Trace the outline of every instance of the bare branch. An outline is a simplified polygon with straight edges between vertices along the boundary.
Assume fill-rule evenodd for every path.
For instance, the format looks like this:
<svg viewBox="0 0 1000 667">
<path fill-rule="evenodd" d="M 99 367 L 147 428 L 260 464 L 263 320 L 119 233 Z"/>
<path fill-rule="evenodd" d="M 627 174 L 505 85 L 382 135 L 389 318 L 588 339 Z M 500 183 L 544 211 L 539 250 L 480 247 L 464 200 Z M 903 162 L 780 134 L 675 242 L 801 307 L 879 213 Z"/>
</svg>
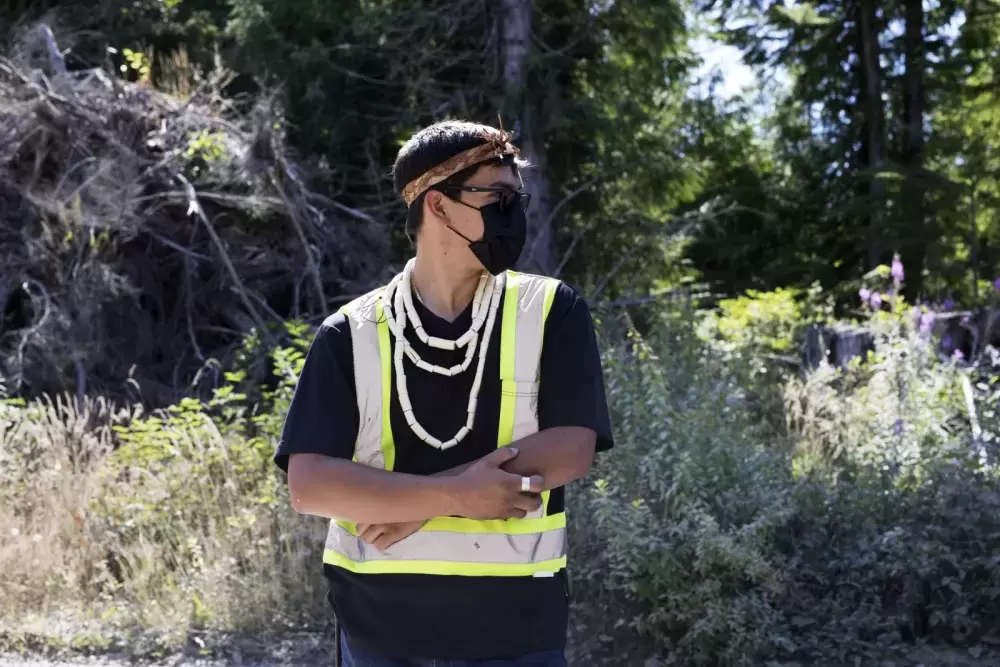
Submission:
<svg viewBox="0 0 1000 667">
<path fill-rule="evenodd" d="M 575 234 L 556 269 L 555 270 L 552 277 L 558 277 L 564 269 L 577 245 L 585 234 L 594 226 L 589 221 L 585 226 L 579 229 Z M 551 225 L 559 211 L 570 201 L 578 195 L 593 185 L 598 182 L 599 178 L 595 177 L 567 194 L 553 209 L 546 224 Z"/>
<path fill-rule="evenodd" d="M 713 200 L 705 203 L 698 211 L 685 214 L 677 218 L 670 218 L 663 224 L 658 232 L 647 236 L 631 248 L 627 253 L 623 254 L 608 273 L 598 283 L 588 300 L 596 301 L 610 282 L 620 271 L 638 252 L 647 248 L 652 241 L 665 235 L 673 237 L 685 235 L 698 224 L 707 219 L 712 219 L 736 209 L 734 205 L 717 212 L 710 210 L 719 200 Z"/>
<path fill-rule="evenodd" d="M 196 191 L 189 181 L 180 172 L 174 172 L 172 176 L 184 186 L 189 202 L 188 215 L 196 215 L 202 223 L 212 240 L 221 260 L 229 273 L 235 287 L 245 307 L 263 336 L 270 342 L 274 341 L 264 322 L 250 300 L 238 273 L 232 263 L 223 243 L 211 222 L 206 215 L 200 204 Z"/>
<path fill-rule="evenodd" d="M 286 193 L 273 167 L 270 171 L 271 182 L 277 190 L 287 209 L 291 223 L 302 245 L 307 267 L 312 278 L 321 310 L 326 309 L 327 299 L 318 268 L 298 215 L 297 209 Z"/>
</svg>

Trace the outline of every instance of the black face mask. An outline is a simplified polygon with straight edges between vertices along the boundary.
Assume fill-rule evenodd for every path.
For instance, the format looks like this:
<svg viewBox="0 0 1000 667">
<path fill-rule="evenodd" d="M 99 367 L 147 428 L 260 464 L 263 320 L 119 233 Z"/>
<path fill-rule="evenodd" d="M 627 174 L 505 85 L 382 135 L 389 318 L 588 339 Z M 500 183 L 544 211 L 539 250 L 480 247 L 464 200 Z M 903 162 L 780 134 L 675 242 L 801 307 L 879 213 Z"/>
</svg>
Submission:
<svg viewBox="0 0 1000 667">
<path fill-rule="evenodd" d="M 514 266 L 524 247 L 526 236 L 526 216 L 522 204 L 516 199 L 508 204 L 501 200 L 478 209 L 456 198 L 456 201 L 481 212 L 484 225 L 484 232 L 481 240 L 472 241 L 449 225 L 451 230 L 469 242 L 469 247 L 487 272 L 495 276 Z"/>
</svg>

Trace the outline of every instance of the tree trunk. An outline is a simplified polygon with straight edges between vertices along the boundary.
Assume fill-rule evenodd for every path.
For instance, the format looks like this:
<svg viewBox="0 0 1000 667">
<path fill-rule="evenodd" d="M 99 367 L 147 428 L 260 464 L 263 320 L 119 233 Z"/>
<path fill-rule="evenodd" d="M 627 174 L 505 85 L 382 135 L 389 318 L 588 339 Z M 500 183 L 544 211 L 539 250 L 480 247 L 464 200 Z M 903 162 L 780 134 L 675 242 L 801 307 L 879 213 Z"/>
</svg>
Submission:
<svg viewBox="0 0 1000 667">
<path fill-rule="evenodd" d="M 518 139 L 523 154 L 532 164 L 522 175 L 525 191 L 531 194 L 530 207 L 527 212 L 527 239 L 517 267 L 523 270 L 549 275 L 555 270 L 555 257 L 550 217 L 551 206 L 547 168 L 547 155 L 543 134 L 543 123 L 533 99 L 527 93 L 526 83 L 531 54 L 532 16 L 532 0 L 502 0 L 502 45 L 504 68 L 505 107 L 517 121 L 515 126 L 521 130 Z"/>
<path fill-rule="evenodd" d="M 924 101 L 923 80 L 925 72 L 924 25 L 924 12 L 921 0 L 904 0 L 905 33 L 904 37 L 905 61 L 904 95 L 902 109 L 904 130 L 902 156 L 906 171 L 903 205 L 909 249 L 908 257 L 902 258 L 909 267 L 907 291 L 912 301 L 916 300 L 922 289 L 922 274 L 925 262 L 927 241 L 923 185 L 924 121 Z"/>
<path fill-rule="evenodd" d="M 869 251 L 868 258 L 869 268 L 873 268 L 884 261 L 885 230 L 884 226 L 885 208 L 885 186 L 879 174 L 886 166 L 885 112 L 882 97 L 882 74 L 880 62 L 880 55 L 877 0 L 857 0 L 860 71 L 865 101 L 865 113 L 867 168 L 870 173 Z"/>
</svg>

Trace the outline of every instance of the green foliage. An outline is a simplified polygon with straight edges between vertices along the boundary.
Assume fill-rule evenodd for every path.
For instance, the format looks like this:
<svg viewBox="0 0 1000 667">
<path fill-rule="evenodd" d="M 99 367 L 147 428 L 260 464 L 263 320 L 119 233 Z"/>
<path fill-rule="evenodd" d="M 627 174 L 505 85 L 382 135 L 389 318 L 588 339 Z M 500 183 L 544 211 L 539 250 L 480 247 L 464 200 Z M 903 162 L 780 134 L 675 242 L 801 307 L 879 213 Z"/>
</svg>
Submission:
<svg viewBox="0 0 1000 667">
<path fill-rule="evenodd" d="M 269 469 L 273 445 L 269 439 L 261 437 L 227 439 L 223 434 L 238 436 L 240 432 L 224 417 L 213 419 L 206 410 L 241 398 L 226 387 L 206 406 L 191 398 L 184 399 L 163 414 L 137 419 L 117 429 L 121 445 L 109 459 L 104 472 L 113 479 L 132 478 L 132 485 L 109 484 L 106 492 L 94 500 L 90 509 L 106 521 L 104 539 L 111 540 L 122 554 L 134 553 L 138 544 L 147 541 L 158 543 L 184 537 L 180 554 L 175 555 L 184 567 L 202 567 L 204 563 L 194 562 L 201 554 L 187 541 L 196 537 L 205 518 L 204 507 L 210 506 L 233 511 L 223 513 L 224 525 L 215 525 L 216 538 L 235 543 L 254 536 L 247 533 L 261 512 L 271 513 L 278 509 L 283 500 L 278 481 Z M 228 505 L 235 498 L 241 498 L 237 506 Z M 196 479 L 210 482 L 205 484 L 191 484 Z M 147 487 L 148 475 L 156 481 Z M 219 480 L 225 480 L 223 488 L 219 488 Z M 137 568 L 140 563 L 128 563 Z"/>
<path fill-rule="evenodd" d="M 124 75 L 131 71 L 137 75 L 139 81 L 143 83 L 149 83 L 151 70 L 149 57 L 145 54 L 141 52 L 137 52 L 128 48 L 122 49 L 122 54 L 126 62 L 120 66 L 120 70 Z"/>
<path fill-rule="evenodd" d="M 247 370 L 227 372 L 227 380 L 206 402 L 188 397 L 161 411 L 105 414 L 60 403 L 0 404 L 0 442 L 5 442 L 3 475 L 0 479 L 0 527 L 20 539 L 0 556 L 9 576 L 1 594 L 10 602 L 10 619 L 30 619 L 57 599 L 72 623 L 95 619 L 131 630 L 155 633 L 155 644 L 175 648 L 189 631 L 281 633 L 304 626 L 319 627 L 326 612 L 322 580 L 316 575 L 315 545 L 322 540 L 323 522 L 297 515 L 288 505 L 284 479 L 275 469 L 271 457 L 301 363 L 307 327 L 288 324 L 289 347 L 268 351 L 262 363 L 276 381 L 271 389 L 257 393 L 265 403 L 253 404 L 237 386 L 247 382 Z M 248 336 L 245 359 L 255 358 L 263 346 Z"/>
<path fill-rule="evenodd" d="M 1000 548 L 1000 482 L 995 443 L 995 417 L 974 436 L 960 378 L 969 372 L 936 355 L 905 312 L 877 314 L 869 324 L 879 331 L 875 358 L 841 371 L 824 366 L 784 385 L 788 428 L 777 430 L 754 409 L 741 366 L 760 362 L 734 355 L 727 343 L 706 343 L 683 317 L 664 318 L 645 340 L 632 331 L 627 342 L 608 346 L 605 361 L 618 441 L 616 450 L 600 459 L 589 486 L 571 495 L 578 651 L 599 664 L 638 664 L 653 656 L 660 664 L 749 665 L 775 660 L 812 664 L 867 664 L 915 639 L 969 646 L 977 653 L 1000 639 L 994 631 L 1000 621 L 1000 572 L 990 555 Z M 972 390 L 977 415 L 989 409 L 996 385 Z M 778 306 L 777 323 L 794 311 Z"/>
<path fill-rule="evenodd" d="M 762 353 L 785 354 L 792 352 L 794 344 L 802 342 L 796 335 L 804 324 L 827 324 L 832 321 L 833 305 L 828 295 L 824 295 L 819 286 L 815 285 L 807 291 L 793 288 L 778 288 L 770 292 L 748 291 L 745 296 L 720 300 L 717 309 L 704 318 L 701 328 L 703 337 L 717 340 L 723 349 L 734 352 L 739 351 L 753 355 Z"/>
<path fill-rule="evenodd" d="M 997 126 L 994 80 L 1000 33 L 991 13 L 974 1 L 871 3 L 852 3 L 806 0 L 793 5 L 772 0 L 696 0 L 697 10 L 716 16 L 715 36 L 741 49 L 747 62 L 757 66 L 763 83 L 784 77 L 788 84 L 778 89 L 768 85 L 763 95 L 736 106 L 755 104 L 760 111 L 756 145 L 718 126 L 712 135 L 727 137 L 723 150 L 730 159 L 719 163 L 708 176 L 705 195 L 720 192 L 743 207 L 700 234 L 689 255 L 708 280 L 727 293 L 820 282 L 827 290 L 855 279 L 873 265 L 869 253 L 899 249 L 913 270 L 910 299 L 953 296 L 971 304 L 975 301 L 974 281 L 995 278 L 997 253 L 995 153 L 989 146 Z M 876 73 L 881 92 L 877 106 L 867 104 L 867 75 L 862 64 L 866 47 L 882 50 Z M 872 7 L 872 37 L 867 46 L 861 38 L 861 12 Z M 909 117 L 916 112 L 924 119 L 918 137 L 908 137 Z M 883 163 L 876 166 L 877 152 L 870 131 L 874 126 L 881 138 Z M 920 23 L 907 33 L 913 5 L 918 6 Z M 871 176 L 878 175 L 885 198 L 876 192 Z M 837 295 L 841 302 L 852 297 L 847 291 Z M 907 62 L 917 52 L 921 62 Z M 736 127 L 748 127 L 746 117 Z"/>
<path fill-rule="evenodd" d="M 227 155 L 224 138 L 221 134 L 203 129 L 196 133 L 190 133 L 183 155 L 184 159 L 184 168 L 191 180 L 197 182 L 215 177 L 219 180 L 218 176 L 224 172 L 231 157 Z"/>
<path fill-rule="evenodd" d="M 595 659 L 604 657 L 608 664 L 641 664 L 642 657 L 670 658 L 666 664 L 716 665 L 751 664 L 755 656 L 769 653 L 767 629 L 778 622 L 780 614 L 768 601 L 782 574 L 768 558 L 773 530 L 786 522 L 790 507 L 784 491 L 790 473 L 780 450 L 761 446 L 754 434 L 757 426 L 741 407 L 746 396 L 727 369 L 727 361 L 699 342 L 691 325 L 682 319 L 665 319 L 652 339 L 642 339 L 633 331 L 627 344 L 611 346 L 605 360 L 617 439 L 616 450 L 600 459 L 595 473 L 596 487 L 573 494 L 570 507 L 576 557 L 574 573 L 581 648 Z M 600 617 L 620 620 L 598 626 Z"/>
<path fill-rule="evenodd" d="M 198 132 L 191 135 L 185 153 L 185 157 L 191 159 L 196 157 L 206 161 L 218 160 L 222 158 L 225 152 L 225 148 L 222 135 L 211 132 L 207 129 L 203 129 Z"/>
<path fill-rule="evenodd" d="M 234 405 L 240 406 L 241 414 L 250 415 L 250 421 L 244 425 L 253 433 L 276 440 L 279 436 L 285 413 L 289 406 L 314 333 L 310 326 L 300 321 L 290 321 L 285 324 L 277 345 L 272 348 L 265 343 L 257 331 L 253 331 L 244 338 L 242 346 L 235 358 L 232 370 L 225 372 L 227 384 L 222 391 L 231 391 Z"/>
</svg>

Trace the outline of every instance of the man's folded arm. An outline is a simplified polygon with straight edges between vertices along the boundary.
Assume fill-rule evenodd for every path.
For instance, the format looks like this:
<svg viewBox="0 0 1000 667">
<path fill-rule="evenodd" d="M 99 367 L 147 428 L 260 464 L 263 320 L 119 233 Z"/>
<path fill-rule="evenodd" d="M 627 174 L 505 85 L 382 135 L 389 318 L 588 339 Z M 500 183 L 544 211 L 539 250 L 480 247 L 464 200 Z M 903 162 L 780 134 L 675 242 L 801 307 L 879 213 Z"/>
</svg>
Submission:
<svg viewBox="0 0 1000 667">
<path fill-rule="evenodd" d="M 596 431 L 583 427 L 554 427 L 525 437 L 513 443 L 520 452 L 517 456 L 501 466 L 504 471 L 521 476 L 539 475 L 544 479 L 543 490 L 549 490 L 563 486 L 586 475 L 594 460 L 597 438 Z M 436 476 L 452 476 L 460 474 L 475 462 L 470 462 L 436 474 Z"/>
<path fill-rule="evenodd" d="M 292 506 L 299 512 L 356 522 L 417 521 L 454 512 L 454 498 L 446 491 L 455 480 L 419 477 L 370 468 L 352 461 L 360 418 L 356 401 L 350 325 L 342 313 L 327 318 L 319 328 L 305 359 L 283 427 L 281 438 L 274 456 L 275 464 L 288 473 L 288 486 Z"/>
<path fill-rule="evenodd" d="M 503 447 L 481 459 L 460 474 L 452 476 L 423 476 L 387 471 L 319 454 L 295 454 L 290 457 L 288 484 L 293 508 L 302 513 L 366 524 L 379 524 L 420 522 L 439 516 L 459 516 L 478 519 L 501 519 L 524 516 L 539 506 L 543 480 L 532 475 L 527 493 L 521 491 L 521 478 L 502 469 L 502 465 L 519 456 L 518 447 Z"/>
<path fill-rule="evenodd" d="M 387 523 L 417 521 L 455 513 L 456 509 L 452 481 L 441 477 L 429 477 L 387 471 L 320 454 L 301 453 L 290 455 L 288 467 L 288 485 L 292 506 L 297 512 L 329 518 L 361 523 Z"/>
</svg>

